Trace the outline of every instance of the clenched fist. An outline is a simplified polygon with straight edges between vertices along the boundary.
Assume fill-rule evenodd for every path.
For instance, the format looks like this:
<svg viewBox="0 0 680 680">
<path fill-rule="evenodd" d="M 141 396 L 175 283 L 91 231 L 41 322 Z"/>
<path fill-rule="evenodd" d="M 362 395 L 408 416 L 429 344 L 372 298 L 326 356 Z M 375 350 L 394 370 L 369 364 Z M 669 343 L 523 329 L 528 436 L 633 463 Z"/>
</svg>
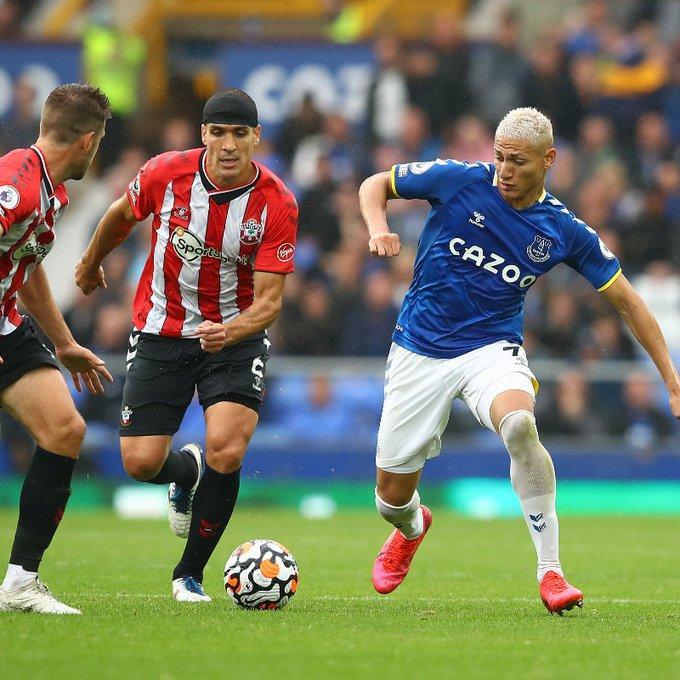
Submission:
<svg viewBox="0 0 680 680">
<path fill-rule="evenodd" d="M 385 233 L 374 237 L 369 240 L 369 248 L 370 252 L 373 257 L 393 257 L 399 254 L 401 247 L 400 240 L 398 234 L 392 233 Z"/>
</svg>

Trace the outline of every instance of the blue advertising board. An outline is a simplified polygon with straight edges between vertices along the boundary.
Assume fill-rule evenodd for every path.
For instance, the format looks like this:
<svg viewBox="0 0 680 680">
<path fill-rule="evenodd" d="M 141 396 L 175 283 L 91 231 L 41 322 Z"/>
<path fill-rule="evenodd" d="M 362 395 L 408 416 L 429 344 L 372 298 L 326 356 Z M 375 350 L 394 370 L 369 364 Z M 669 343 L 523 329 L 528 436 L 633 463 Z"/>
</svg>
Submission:
<svg viewBox="0 0 680 680">
<path fill-rule="evenodd" d="M 0 43 L 0 119 L 6 117 L 13 109 L 13 92 L 14 82 L 20 77 L 24 77 L 36 88 L 36 113 L 39 114 L 42 104 L 51 90 L 62 83 L 78 81 L 81 77 L 81 48 L 77 45 L 44 44 L 30 43 Z"/>
<path fill-rule="evenodd" d="M 258 106 L 261 123 L 267 127 L 267 133 L 275 130 L 296 107 L 307 92 L 311 93 L 318 107 L 324 112 L 337 111 L 355 126 L 363 123 L 366 113 L 366 97 L 374 67 L 374 59 L 371 47 L 363 45 L 292 44 L 281 44 L 266 47 L 234 45 L 224 46 L 218 53 L 221 75 L 221 84 L 226 87 L 236 87 L 247 91 L 253 98 Z"/>
</svg>

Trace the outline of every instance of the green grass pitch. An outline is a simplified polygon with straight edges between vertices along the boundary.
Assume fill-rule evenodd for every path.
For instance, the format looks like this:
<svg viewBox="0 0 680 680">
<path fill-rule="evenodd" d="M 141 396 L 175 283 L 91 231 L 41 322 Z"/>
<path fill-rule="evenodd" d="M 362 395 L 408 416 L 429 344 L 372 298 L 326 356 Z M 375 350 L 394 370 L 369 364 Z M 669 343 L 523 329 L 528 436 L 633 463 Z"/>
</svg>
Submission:
<svg viewBox="0 0 680 680">
<path fill-rule="evenodd" d="M 371 512 L 343 512 L 328 520 L 304 520 L 294 512 L 241 506 L 206 571 L 205 585 L 215 602 L 205 605 L 176 604 L 170 596 L 170 572 L 183 545 L 161 521 L 124 521 L 106 513 L 68 512 L 40 573 L 43 579 L 67 602 L 83 609 L 82 618 L 0 613 L 0 678 L 97 678 L 181 679 L 259 677 L 272 678 L 525 678 L 680 678 L 680 544 L 680 518 L 569 517 L 562 520 L 562 560 L 569 578 L 585 591 L 586 605 L 561 617 L 549 616 L 537 596 L 532 548 L 522 520 L 475 521 L 435 510 L 434 523 L 403 585 L 390 596 L 377 596 L 369 583 L 372 560 L 387 533 L 387 525 Z M 301 576 L 300 589 L 288 607 L 278 612 L 241 611 L 229 602 L 221 587 L 222 567 L 231 549 L 248 538 L 270 537 L 287 544 L 299 561 Z M 14 512 L 0 512 L 0 549 L 6 560 L 15 521 Z"/>
</svg>

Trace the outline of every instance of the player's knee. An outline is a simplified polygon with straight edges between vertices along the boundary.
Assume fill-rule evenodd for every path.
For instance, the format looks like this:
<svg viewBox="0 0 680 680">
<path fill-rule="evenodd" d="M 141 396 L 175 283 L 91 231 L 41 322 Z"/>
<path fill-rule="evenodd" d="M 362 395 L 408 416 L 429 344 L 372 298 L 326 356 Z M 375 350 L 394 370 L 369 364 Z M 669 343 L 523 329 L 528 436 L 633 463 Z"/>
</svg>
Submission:
<svg viewBox="0 0 680 680">
<path fill-rule="evenodd" d="M 499 428 L 499 432 L 506 447 L 511 456 L 520 455 L 524 455 L 529 451 L 535 448 L 539 443 L 539 438 L 534 415 L 530 412 L 525 410 L 517 410 L 506 415 L 501 421 Z"/>
<path fill-rule="evenodd" d="M 123 452 L 122 458 L 123 466 L 127 474 L 134 479 L 138 481 L 146 481 L 155 477 L 158 472 L 163 465 L 163 460 L 159 460 L 156 456 L 150 456 L 145 452 L 139 451 Z"/>
<path fill-rule="evenodd" d="M 395 476 L 389 479 L 378 479 L 376 486 L 376 496 L 385 503 L 396 507 L 400 507 L 409 503 L 413 496 L 414 490 L 410 484 L 406 483 L 406 480 L 399 476 Z M 378 509 L 380 512 L 380 505 Z"/>
<path fill-rule="evenodd" d="M 67 413 L 53 418 L 43 434 L 38 437 L 37 443 L 46 450 L 66 455 L 73 458 L 77 458 L 85 435 L 86 425 L 81 415 L 75 409 Z"/>
<path fill-rule="evenodd" d="M 206 454 L 206 462 L 209 467 L 218 472 L 224 474 L 234 472 L 241 467 L 245 453 L 245 443 L 231 442 L 220 446 L 210 446 L 209 442 Z"/>
</svg>

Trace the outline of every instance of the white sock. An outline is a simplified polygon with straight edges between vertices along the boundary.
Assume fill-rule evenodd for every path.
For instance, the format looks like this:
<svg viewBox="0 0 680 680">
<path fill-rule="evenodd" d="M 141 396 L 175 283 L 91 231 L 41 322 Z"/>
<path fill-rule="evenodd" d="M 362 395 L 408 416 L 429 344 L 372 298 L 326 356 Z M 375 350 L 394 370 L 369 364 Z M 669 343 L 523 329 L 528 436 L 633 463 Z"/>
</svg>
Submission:
<svg viewBox="0 0 680 680">
<path fill-rule="evenodd" d="M 520 499 L 522 510 L 538 557 L 537 578 L 539 582 L 547 572 L 551 570 L 563 575 L 559 559 L 559 526 L 555 508 L 555 493 L 550 493 L 545 495 L 527 499 Z"/>
<path fill-rule="evenodd" d="M 37 572 L 32 572 L 24 570 L 24 568 L 19 565 L 9 564 L 5 578 L 2 584 L 3 589 L 8 592 L 14 591 L 29 583 L 37 578 Z"/>
<path fill-rule="evenodd" d="M 506 414 L 499 425 L 499 431 L 511 458 L 510 475 L 513 487 L 519 499 L 527 526 L 536 550 L 538 560 L 537 569 L 537 576 L 539 583 L 547 571 L 552 570 L 563 575 L 559 560 L 559 529 L 555 506 L 555 472 L 550 455 L 540 442 L 533 414 L 523 409 Z"/>
<path fill-rule="evenodd" d="M 420 497 L 416 490 L 410 502 L 403 506 L 393 506 L 383 501 L 378 495 L 376 489 L 375 498 L 376 506 L 380 515 L 394 526 L 409 540 L 413 540 L 419 537 L 422 533 L 424 528 L 422 512 L 420 508 Z"/>
</svg>

